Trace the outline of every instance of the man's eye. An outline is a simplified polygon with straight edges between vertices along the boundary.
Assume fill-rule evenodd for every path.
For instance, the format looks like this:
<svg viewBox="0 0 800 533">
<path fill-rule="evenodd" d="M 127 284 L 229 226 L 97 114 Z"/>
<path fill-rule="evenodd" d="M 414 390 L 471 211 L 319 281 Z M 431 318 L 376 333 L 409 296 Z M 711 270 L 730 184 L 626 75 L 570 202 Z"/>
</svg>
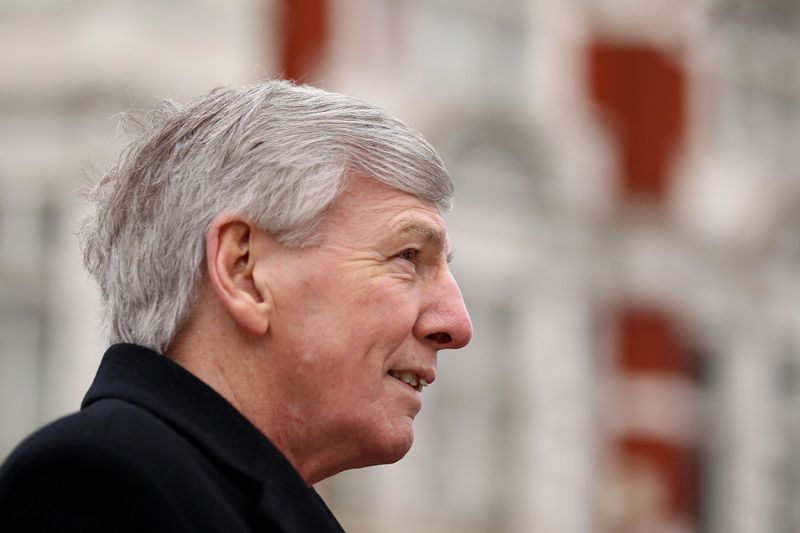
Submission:
<svg viewBox="0 0 800 533">
<path fill-rule="evenodd" d="M 418 250 L 412 249 L 407 249 L 398 254 L 398 257 L 413 263 L 417 263 L 418 255 L 419 254 Z"/>
</svg>

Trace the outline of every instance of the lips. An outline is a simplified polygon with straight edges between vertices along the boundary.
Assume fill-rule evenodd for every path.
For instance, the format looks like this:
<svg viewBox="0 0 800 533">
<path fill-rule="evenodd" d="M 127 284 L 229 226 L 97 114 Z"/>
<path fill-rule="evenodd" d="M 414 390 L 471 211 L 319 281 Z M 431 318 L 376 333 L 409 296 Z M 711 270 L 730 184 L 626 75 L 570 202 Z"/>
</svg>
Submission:
<svg viewBox="0 0 800 533">
<path fill-rule="evenodd" d="M 408 384 L 419 392 L 421 392 L 423 388 L 429 385 L 428 381 L 417 373 L 409 371 L 401 371 L 391 370 L 387 373 L 393 377 Z"/>
</svg>

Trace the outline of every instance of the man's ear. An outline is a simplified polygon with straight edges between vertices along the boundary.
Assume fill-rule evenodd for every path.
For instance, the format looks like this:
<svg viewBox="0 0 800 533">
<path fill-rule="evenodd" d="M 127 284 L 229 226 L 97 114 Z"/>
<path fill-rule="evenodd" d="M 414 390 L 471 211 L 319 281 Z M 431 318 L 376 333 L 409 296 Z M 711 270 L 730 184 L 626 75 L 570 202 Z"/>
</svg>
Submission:
<svg viewBox="0 0 800 533">
<path fill-rule="evenodd" d="M 254 277 L 255 266 L 263 247 L 255 245 L 261 231 L 254 224 L 241 216 L 231 215 L 221 215 L 213 221 L 207 233 L 206 246 L 206 259 L 208 275 L 212 289 L 223 306 L 236 323 L 248 333 L 258 336 L 265 334 L 269 326 L 270 309 L 272 301 L 268 286 L 264 283 L 257 283 Z"/>
</svg>

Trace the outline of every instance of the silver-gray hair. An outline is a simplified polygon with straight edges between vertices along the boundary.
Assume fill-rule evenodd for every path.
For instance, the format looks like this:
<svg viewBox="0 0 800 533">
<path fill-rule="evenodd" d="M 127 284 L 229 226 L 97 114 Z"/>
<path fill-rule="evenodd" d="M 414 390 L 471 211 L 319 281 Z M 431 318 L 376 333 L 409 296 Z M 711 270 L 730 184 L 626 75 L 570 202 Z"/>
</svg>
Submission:
<svg viewBox="0 0 800 533">
<path fill-rule="evenodd" d="M 117 161 L 85 195 L 93 208 L 79 230 L 85 265 L 100 287 L 111 342 L 131 342 L 165 353 L 195 304 L 204 259 L 206 234 L 215 216 L 225 212 L 240 213 L 290 246 L 313 244 L 322 214 L 343 189 L 350 173 L 364 174 L 437 205 L 441 211 L 448 208 L 454 187 L 436 151 L 419 133 L 377 108 L 358 99 L 280 80 L 272 80 L 245 86 L 216 89 L 184 106 L 164 101 L 138 123 L 138 132 Z"/>
</svg>

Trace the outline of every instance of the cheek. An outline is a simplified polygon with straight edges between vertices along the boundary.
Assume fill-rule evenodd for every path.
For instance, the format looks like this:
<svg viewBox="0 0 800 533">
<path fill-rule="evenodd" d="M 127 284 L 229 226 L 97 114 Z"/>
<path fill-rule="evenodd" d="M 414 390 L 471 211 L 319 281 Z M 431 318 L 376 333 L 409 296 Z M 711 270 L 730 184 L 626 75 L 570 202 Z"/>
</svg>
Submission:
<svg viewBox="0 0 800 533">
<path fill-rule="evenodd" d="M 395 339 L 406 336 L 413 328 L 419 313 L 419 306 L 415 291 L 411 290 L 407 287 L 398 286 L 385 290 L 374 291 L 354 308 L 353 322 L 359 322 L 363 332 L 367 330 L 370 334 Z"/>
<path fill-rule="evenodd" d="M 367 358 L 393 351 L 411 334 L 418 315 L 418 290 L 409 282 L 378 276 L 370 278 L 345 275 L 336 276 L 317 274 L 306 278 L 293 286 L 291 293 L 283 294 L 285 305 L 277 310 L 283 330 L 280 338 L 293 347 L 294 356 L 318 366 L 323 360 L 329 363 L 331 372 L 348 368 L 351 372 L 359 369 L 350 367 Z"/>
<path fill-rule="evenodd" d="M 358 297 L 359 305 L 370 309 L 373 314 L 388 317 L 404 316 L 414 314 L 418 308 L 419 298 L 419 291 L 411 282 L 391 279 L 367 285 Z"/>
</svg>

